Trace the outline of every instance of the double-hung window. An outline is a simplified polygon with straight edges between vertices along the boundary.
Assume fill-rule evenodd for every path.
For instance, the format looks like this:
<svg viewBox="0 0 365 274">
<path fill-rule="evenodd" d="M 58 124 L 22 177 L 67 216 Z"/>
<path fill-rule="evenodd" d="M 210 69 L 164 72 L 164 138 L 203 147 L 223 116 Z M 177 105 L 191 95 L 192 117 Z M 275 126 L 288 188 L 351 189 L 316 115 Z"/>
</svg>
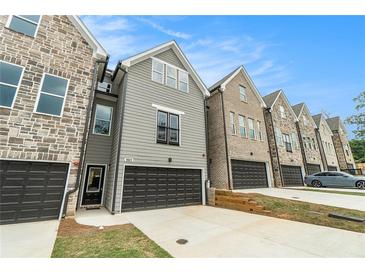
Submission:
<svg viewBox="0 0 365 274">
<path fill-rule="evenodd" d="M 235 115 L 234 112 L 230 112 L 230 127 L 231 133 L 232 135 L 236 135 L 236 130 L 234 118 Z"/>
<path fill-rule="evenodd" d="M 313 149 L 316 150 L 317 150 L 316 145 L 315 139 L 313 138 L 312 137 Z"/>
<path fill-rule="evenodd" d="M 174 145 L 179 145 L 180 141 L 180 119 L 179 115 L 159 110 L 158 109 L 157 118 L 157 143 L 160 143 Z"/>
<path fill-rule="evenodd" d="M 263 141 L 263 135 L 261 127 L 261 122 L 259 121 L 257 121 L 257 125 L 258 135 L 260 141 Z"/>
<path fill-rule="evenodd" d="M 37 32 L 38 27 L 40 22 L 41 16 L 37 15 L 12 15 L 14 16 L 10 16 L 7 25 L 8 28 L 13 30 L 17 32 L 19 32 L 32 37 L 35 37 Z"/>
<path fill-rule="evenodd" d="M 58 116 L 62 116 L 63 110 L 69 82 L 67 79 L 53 75 L 48 74 L 44 74 L 42 79 L 42 83 L 39 92 L 38 97 L 38 101 L 35 108 L 35 112 L 48 115 Z"/>
<path fill-rule="evenodd" d="M 178 88 L 179 90 L 184 92 L 188 92 L 188 73 L 184 71 L 178 70 L 179 84 Z"/>
<path fill-rule="evenodd" d="M 152 80 L 161 84 L 164 84 L 164 64 L 161 62 L 155 59 L 152 59 Z"/>
<path fill-rule="evenodd" d="M 109 106 L 101 105 L 97 104 L 96 107 L 95 113 L 94 124 L 93 134 L 106 135 L 110 135 L 112 116 L 113 108 Z"/>
<path fill-rule="evenodd" d="M 245 87 L 240 85 L 239 88 L 240 96 L 240 100 L 244 102 L 247 102 L 247 98 L 246 89 Z"/>
<path fill-rule="evenodd" d="M 290 138 L 291 137 L 287 134 L 283 134 L 283 139 L 285 147 L 287 152 L 292 152 L 293 150 L 292 151 L 292 146 Z"/>
<path fill-rule="evenodd" d="M 177 69 L 171 66 L 167 65 L 166 66 L 166 85 L 168 86 L 176 89 L 177 87 Z"/>
<path fill-rule="evenodd" d="M 306 117 L 307 116 L 303 116 L 303 122 L 306 127 L 308 125 L 308 121 Z"/>
<path fill-rule="evenodd" d="M 249 133 L 249 137 L 251 140 L 255 140 L 256 139 L 256 135 L 254 125 L 254 120 L 250 118 L 248 118 L 248 123 Z"/>
<path fill-rule="evenodd" d="M 274 128 L 275 135 L 276 141 L 279 146 L 283 146 L 284 145 L 283 142 L 282 134 L 280 129 L 278 128 Z"/>
<path fill-rule="evenodd" d="M 240 136 L 246 138 L 247 138 L 246 126 L 245 121 L 245 117 L 241 115 L 239 115 L 239 126 Z"/>
<path fill-rule="evenodd" d="M 13 107 L 17 92 L 19 88 L 23 72 L 23 67 L 16 65 L 0 61 L 0 107 L 11 108 Z"/>
<path fill-rule="evenodd" d="M 279 109 L 281 117 L 282 118 L 286 118 L 286 115 L 285 110 L 283 106 L 280 106 Z"/>
</svg>

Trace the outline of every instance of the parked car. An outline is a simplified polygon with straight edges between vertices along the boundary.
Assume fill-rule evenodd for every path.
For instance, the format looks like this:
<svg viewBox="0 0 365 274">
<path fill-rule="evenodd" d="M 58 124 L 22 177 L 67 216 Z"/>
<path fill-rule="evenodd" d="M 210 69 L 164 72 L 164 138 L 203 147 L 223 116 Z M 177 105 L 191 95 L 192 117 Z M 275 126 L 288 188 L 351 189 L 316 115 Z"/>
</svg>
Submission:
<svg viewBox="0 0 365 274">
<path fill-rule="evenodd" d="M 310 186 L 317 187 L 324 187 L 328 186 L 335 187 L 356 187 L 360 189 L 365 189 L 365 176 L 356 176 L 343 172 L 326 171 L 328 172 L 319 172 L 305 177 L 305 184 Z"/>
</svg>

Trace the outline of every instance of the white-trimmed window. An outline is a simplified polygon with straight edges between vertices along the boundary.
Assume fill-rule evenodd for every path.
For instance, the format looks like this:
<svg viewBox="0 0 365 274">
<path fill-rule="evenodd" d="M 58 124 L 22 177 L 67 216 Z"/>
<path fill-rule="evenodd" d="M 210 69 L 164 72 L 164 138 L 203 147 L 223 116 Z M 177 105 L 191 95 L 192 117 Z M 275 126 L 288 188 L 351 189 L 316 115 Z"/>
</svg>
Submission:
<svg viewBox="0 0 365 274">
<path fill-rule="evenodd" d="M 285 110 L 283 106 L 280 106 L 279 109 L 281 118 L 286 118 L 286 115 Z"/>
<path fill-rule="evenodd" d="M 109 137 L 111 130 L 111 125 L 113 108 L 112 107 L 98 104 L 96 105 L 94 123 L 93 134 L 104 135 L 108 135 Z"/>
<path fill-rule="evenodd" d="M 246 89 L 244 86 L 240 85 L 239 87 L 240 99 L 241 101 L 246 102 L 247 102 L 247 98 Z"/>
<path fill-rule="evenodd" d="M 256 134 L 254 126 L 254 120 L 250 118 L 248 118 L 248 123 L 249 133 L 249 137 L 251 140 L 255 140 L 256 138 Z"/>
<path fill-rule="evenodd" d="M 155 59 L 152 59 L 152 80 L 161 84 L 164 84 L 164 64 L 161 62 Z"/>
<path fill-rule="evenodd" d="M 293 149 L 298 149 L 297 134 L 295 133 L 291 133 L 290 136 L 291 141 Z M 308 136 L 308 140 L 310 144 L 310 139 Z M 311 149 L 311 146 L 310 147 Z"/>
<path fill-rule="evenodd" d="M 274 131 L 275 131 L 275 135 L 276 141 L 279 146 L 283 146 L 284 145 L 283 142 L 282 134 L 280 129 L 279 128 L 275 128 Z"/>
<path fill-rule="evenodd" d="M 293 151 L 291 139 L 289 135 L 287 134 L 282 134 L 285 147 L 287 152 L 291 152 Z"/>
<path fill-rule="evenodd" d="M 312 139 L 313 149 L 316 150 L 317 150 L 316 145 L 315 139 L 313 137 Z"/>
<path fill-rule="evenodd" d="M 166 65 L 166 85 L 168 86 L 176 89 L 177 87 L 177 69 L 169 65 Z"/>
<path fill-rule="evenodd" d="M 258 133 L 258 137 L 260 141 L 263 141 L 263 135 L 261 127 L 261 122 L 259 121 L 257 121 L 257 127 Z"/>
<path fill-rule="evenodd" d="M 11 17 L 10 15 L 6 26 L 10 29 L 24 34 L 33 37 L 35 37 L 38 29 L 41 18 L 41 16 L 39 15 L 12 15 Z"/>
<path fill-rule="evenodd" d="M 64 107 L 65 99 L 67 92 L 69 80 L 61 77 L 45 73 L 44 72 L 42 79 L 35 108 L 35 112 L 48 115 L 57 116 L 62 116 Z"/>
<path fill-rule="evenodd" d="M 179 88 L 179 90 L 184 92 L 188 92 L 188 73 L 184 71 L 178 70 L 179 82 L 178 90 Z"/>
<path fill-rule="evenodd" d="M 303 115 L 303 123 L 306 127 L 308 124 L 308 120 L 305 115 L 304 117 Z"/>
<path fill-rule="evenodd" d="M 231 133 L 232 135 L 236 135 L 236 130 L 234 118 L 235 115 L 234 112 L 230 112 L 230 127 Z"/>
<path fill-rule="evenodd" d="M 24 69 L 23 67 L 2 61 L 0 61 L 0 107 L 11 108 L 13 107 L 18 90 L 19 90 L 20 84 Z"/>
<path fill-rule="evenodd" d="M 240 136 L 246 138 L 247 138 L 247 134 L 245 121 L 245 117 L 241 115 L 239 115 L 239 126 Z"/>
</svg>

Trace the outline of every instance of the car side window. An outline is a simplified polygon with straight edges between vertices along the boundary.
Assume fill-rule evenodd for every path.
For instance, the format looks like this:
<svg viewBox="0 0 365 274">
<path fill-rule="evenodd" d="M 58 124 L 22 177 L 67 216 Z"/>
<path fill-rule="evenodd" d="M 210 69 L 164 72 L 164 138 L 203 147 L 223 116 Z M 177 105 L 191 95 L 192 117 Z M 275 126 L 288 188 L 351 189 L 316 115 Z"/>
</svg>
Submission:
<svg viewBox="0 0 365 274">
<path fill-rule="evenodd" d="M 323 173 L 319 173 L 314 176 L 320 176 L 318 177 L 325 176 L 326 176 L 326 173 L 324 171 Z"/>
</svg>

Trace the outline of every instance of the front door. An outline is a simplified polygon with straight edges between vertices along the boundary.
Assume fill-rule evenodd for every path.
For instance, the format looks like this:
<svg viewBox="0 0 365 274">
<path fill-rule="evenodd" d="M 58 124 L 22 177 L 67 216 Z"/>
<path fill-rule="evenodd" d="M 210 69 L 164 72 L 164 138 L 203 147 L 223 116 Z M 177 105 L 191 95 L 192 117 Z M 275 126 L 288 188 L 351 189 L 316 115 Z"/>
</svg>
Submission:
<svg viewBox="0 0 365 274">
<path fill-rule="evenodd" d="M 101 205 L 102 201 L 103 186 L 104 182 L 105 170 L 105 166 L 101 165 L 88 165 L 87 168 L 84 186 L 84 191 L 82 201 L 82 205 Z"/>
</svg>

